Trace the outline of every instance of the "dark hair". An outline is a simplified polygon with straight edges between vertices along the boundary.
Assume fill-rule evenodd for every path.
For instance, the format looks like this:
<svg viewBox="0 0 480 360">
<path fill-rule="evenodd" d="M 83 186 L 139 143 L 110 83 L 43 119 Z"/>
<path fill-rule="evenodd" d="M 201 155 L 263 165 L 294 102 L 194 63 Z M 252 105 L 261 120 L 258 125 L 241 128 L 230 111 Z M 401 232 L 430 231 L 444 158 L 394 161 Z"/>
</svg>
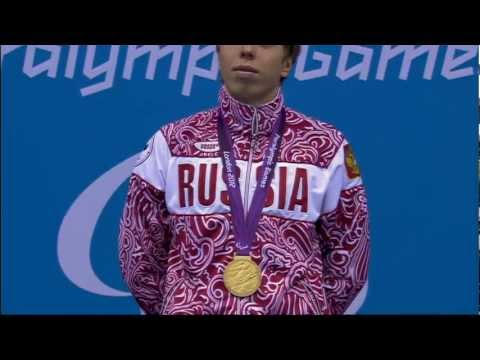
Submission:
<svg viewBox="0 0 480 360">
<path fill-rule="evenodd" d="M 283 45 L 287 51 L 287 57 L 291 57 L 292 59 L 292 66 L 295 64 L 300 53 L 301 49 L 301 45 Z M 283 76 L 281 79 L 281 82 L 282 84 L 285 79 Z"/>
<path fill-rule="evenodd" d="M 284 45 L 288 52 L 288 56 L 292 58 L 292 64 L 296 64 L 295 63 L 300 53 L 301 49 L 301 45 Z"/>
</svg>

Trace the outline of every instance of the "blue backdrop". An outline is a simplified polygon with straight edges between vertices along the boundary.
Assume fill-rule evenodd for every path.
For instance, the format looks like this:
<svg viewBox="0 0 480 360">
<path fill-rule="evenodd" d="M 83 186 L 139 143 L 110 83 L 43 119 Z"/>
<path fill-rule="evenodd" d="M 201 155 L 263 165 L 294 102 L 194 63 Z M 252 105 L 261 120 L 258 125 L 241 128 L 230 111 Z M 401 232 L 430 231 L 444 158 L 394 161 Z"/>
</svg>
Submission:
<svg viewBox="0 0 480 360">
<path fill-rule="evenodd" d="M 2 46 L 1 84 L 2 144 L 2 313 L 14 314 L 140 314 L 139 308 L 129 293 L 120 275 L 117 251 L 118 224 L 126 194 L 128 177 L 135 154 L 142 150 L 147 140 L 161 125 L 215 105 L 219 88 L 218 63 L 213 46 L 52 46 Z M 362 314 L 461 314 L 478 312 L 478 249 L 477 226 L 478 48 L 474 46 L 319 46 L 303 46 L 302 55 L 284 87 L 287 104 L 300 111 L 331 123 L 344 132 L 352 144 L 366 185 L 370 212 L 372 251 L 367 297 L 358 312 Z"/>
</svg>

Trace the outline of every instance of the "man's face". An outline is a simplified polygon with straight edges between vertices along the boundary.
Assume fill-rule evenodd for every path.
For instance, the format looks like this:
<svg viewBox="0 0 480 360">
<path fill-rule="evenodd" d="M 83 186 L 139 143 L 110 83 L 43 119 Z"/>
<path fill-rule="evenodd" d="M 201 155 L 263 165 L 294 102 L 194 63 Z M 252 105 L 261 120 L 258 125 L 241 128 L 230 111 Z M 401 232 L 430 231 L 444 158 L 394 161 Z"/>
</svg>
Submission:
<svg viewBox="0 0 480 360">
<path fill-rule="evenodd" d="M 291 57 L 287 56 L 287 49 L 282 45 L 220 45 L 218 51 L 221 74 L 226 87 L 230 94 L 240 101 L 254 105 L 260 105 L 272 99 L 276 93 L 276 89 L 280 86 L 282 77 L 287 77 L 292 65 L 292 61 Z"/>
</svg>

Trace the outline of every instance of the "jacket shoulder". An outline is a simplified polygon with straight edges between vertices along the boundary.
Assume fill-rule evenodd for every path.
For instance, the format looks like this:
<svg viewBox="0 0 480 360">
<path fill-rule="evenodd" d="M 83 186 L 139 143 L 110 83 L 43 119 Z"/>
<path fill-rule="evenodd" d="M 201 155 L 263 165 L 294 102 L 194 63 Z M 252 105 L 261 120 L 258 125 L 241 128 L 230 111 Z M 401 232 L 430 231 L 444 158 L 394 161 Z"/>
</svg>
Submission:
<svg viewBox="0 0 480 360">
<path fill-rule="evenodd" d="M 323 168 L 328 167 L 338 151 L 345 139 L 344 135 L 333 125 L 290 108 L 286 108 L 286 125 L 283 150 L 285 161 L 296 162 L 307 162 Z M 295 147 L 295 151 L 291 150 Z"/>
<path fill-rule="evenodd" d="M 213 108 L 198 112 L 187 117 L 169 123 L 161 127 L 159 131 L 163 136 L 167 144 L 171 154 L 175 156 L 194 156 L 198 150 L 195 146 L 195 144 L 201 142 L 216 141 L 217 131 L 215 119 L 218 113 L 218 108 Z"/>
</svg>

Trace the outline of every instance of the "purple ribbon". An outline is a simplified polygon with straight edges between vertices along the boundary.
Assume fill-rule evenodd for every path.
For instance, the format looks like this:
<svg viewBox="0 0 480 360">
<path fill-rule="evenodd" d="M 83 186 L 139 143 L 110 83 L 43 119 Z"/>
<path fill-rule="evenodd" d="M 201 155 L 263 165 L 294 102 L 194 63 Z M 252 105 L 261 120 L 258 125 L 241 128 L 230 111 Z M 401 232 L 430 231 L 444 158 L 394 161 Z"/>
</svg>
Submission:
<svg viewBox="0 0 480 360">
<path fill-rule="evenodd" d="M 220 149 L 223 165 L 223 173 L 225 182 L 229 196 L 233 225 L 233 230 L 236 242 L 236 255 L 247 256 L 250 252 L 267 194 L 267 190 L 272 180 L 282 138 L 283 134 L 285 119 L 285 109 L 282 108 L 280 115 L 274 123 L 270 140 L 265 156 L 257 185 L 252 201 L 251 206 L 245 219 L 245 211 L 242 202 L 238 177 L 235 175 L 236 161 L 234 156 L 231 136 L 225 124 L 222 112 L 220 107 L 218 121 L 218 133 Z"/>
</svg>

